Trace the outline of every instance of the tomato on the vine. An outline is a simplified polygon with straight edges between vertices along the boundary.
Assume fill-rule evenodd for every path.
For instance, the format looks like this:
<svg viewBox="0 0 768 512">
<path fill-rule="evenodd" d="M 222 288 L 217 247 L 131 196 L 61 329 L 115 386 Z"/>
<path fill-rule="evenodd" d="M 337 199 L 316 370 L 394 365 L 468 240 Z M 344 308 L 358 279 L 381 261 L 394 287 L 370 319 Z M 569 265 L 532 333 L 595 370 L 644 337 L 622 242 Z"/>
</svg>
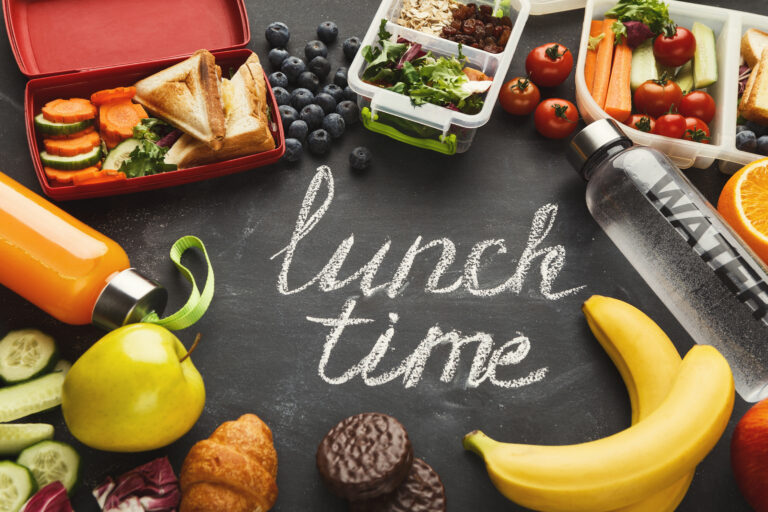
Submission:
<svg viewBox="0 0 768 512">
<path fill-rule="evenodd" d="M 716 110 L 716 105 L 714 99 L 707 93 L 703 91 L 693 91 L 684 96 L 679 106 L 679 113 L 686 117 L 695 117 L 700 119 L 705 123 L 710 123 L 714 117 Z"/>
<path fill-rule="evenodd" d="M 684 140 L 690 140 L 706 144 L 710 144 L 710 130 L 706 122 L 696 117 L 685 117 L 686 129 L 683 136 Z"/>
<path fill-rule="evenodd" d="M 666 114 L 657 118 L 653 134 L 655 134 L 678 139 L 682 138 L 687 128 L 685 117 L 679 114 Z"/>
<path fill-rule="evenodd" d="M 556 43 L 548 43 L 532 50 L 527 56 L 525 65 L 527 73 L 532 81 L 538 85 L 544 87 L 552 87 L 561 84 L 569 75 L 573 66 L 573 57 L 571 52 L 563 45 Z"/>
<path fill-rule="evenodd" d="M 656 37 L 653 44 L 653 52 L 657 61 L 666 66 L 681 66 L 694 57 L 696 46 L 696 41 L 694 36 L 690 30 L 682 27 L 677 27 L 674 35 L 668 37 L 663 33 Z"/>
<path fill-rule="evenodd" d="M 649 133 L 653 132 L 655 125 L 655 119 L 647 115 L 641 114 L 634 114 L 624 123 L 627 125 L 638 130 Z"/>
<path fill-rule="evenodd" d="M 507 112 L 514 115 L 527 115 L 534 111 L 540 100 L 540 92 L 537 86 L 527 78 L 521 77 L 517 77 L 503 84 L 499 96 L 499 102 L 503 109 Z"/>
<path fill-rule="evenodd" d="M 550 98 L 540 103 L 536 109 L 534 116 L 534 121 L 536 129 L 542 135 L 549 138 L 558 139 L 566 137 L 576 129 L 579 118 L 578 111 L 574 104 L 564 99 Z"/>
<path fill-rule="evenodd" d="M 679 106 L 683 98 L 682 92 L 679 86 L 673 81 L 664 77 L 659 80 L 649 80 L 640 85 L 634 94 L 634 101 L 635 107 L 640 113 L 644 113 L 657 118 L 662 115 L 668 113 L 673 106 Z"/>
</svg>

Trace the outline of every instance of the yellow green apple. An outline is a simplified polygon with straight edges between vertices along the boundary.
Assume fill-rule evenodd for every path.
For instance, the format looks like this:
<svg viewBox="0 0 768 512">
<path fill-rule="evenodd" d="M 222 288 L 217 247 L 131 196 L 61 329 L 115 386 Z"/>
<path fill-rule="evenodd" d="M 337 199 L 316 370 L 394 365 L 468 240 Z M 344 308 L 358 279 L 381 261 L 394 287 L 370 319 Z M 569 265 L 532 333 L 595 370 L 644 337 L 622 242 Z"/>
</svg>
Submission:
<svg viewBox="0 0 768 512">
<path fill-rule="evenodd" d="M 102 337 L 74 363 L 63 384 L 62 403 L 63 416 L 70 431 L 78 440 L 91 447 L 107 451 L 128 452 L 151 450 L 168 445 L 189 431 L 201 414 L 205 400 L 205 391 L 202 377 L 187 355 L 186 349 L 174 334 L 162 327 L 153 324 L 139 323 L 121 327 Z"/>
</svg>

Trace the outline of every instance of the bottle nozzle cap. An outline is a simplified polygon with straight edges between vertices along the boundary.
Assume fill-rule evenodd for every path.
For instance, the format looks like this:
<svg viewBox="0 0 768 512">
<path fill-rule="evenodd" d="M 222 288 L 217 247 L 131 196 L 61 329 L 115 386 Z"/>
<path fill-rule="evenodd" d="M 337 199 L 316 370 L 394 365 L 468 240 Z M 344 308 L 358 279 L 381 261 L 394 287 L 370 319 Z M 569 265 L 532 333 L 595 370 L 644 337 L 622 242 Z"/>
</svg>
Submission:
<svg viewBox="0 0 768 512">
<path fill-rule="evenodd" d="M 612 119 L 604 119 L 592 123 L 575 135 L 570 142 L 567 152 L 567 158 L 573 167 L 586 178 L 589 176 L 584 176 L 585 165 L 592 155 L 604 148 L 619 144 L 624 147 L 628 147 L 632 145 L 631 140 L 626 136 L 618 123 Z"/>
<path fill-rule="evenodd" d="M 148 314 L 153 311 L 160 315 L 166 306 L 168 295 L 166 290 L 156 282 L 143 276 L 132 268 L 121 272 L 111 279 L 98 298 L 92 313 L 92 323 L 108 330 L 112 330 L 127 324 L 141 321 Z"/>
</svg>

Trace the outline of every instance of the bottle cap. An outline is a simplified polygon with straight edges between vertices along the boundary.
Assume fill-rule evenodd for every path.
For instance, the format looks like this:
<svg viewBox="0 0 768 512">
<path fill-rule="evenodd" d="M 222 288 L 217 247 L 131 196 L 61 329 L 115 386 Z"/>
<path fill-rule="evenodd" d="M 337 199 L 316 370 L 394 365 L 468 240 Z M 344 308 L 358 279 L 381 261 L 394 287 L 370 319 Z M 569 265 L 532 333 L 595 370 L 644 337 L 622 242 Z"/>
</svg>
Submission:
<svg viewBox="0 0 768 512">
<path fill-rule="evenodd" d="M 585 128 L 574 136 L 570 142 L 567 152 L 567 157 L 572 166 L 588 180 L 588 175 L 585 175 L 586 165 L 592 155 L 602 150 L 606 150 L 611 147 L 619 145 L 625 148 L 631 146 L 632 142 L 624 133 L 617 122 L 612 119 L 603 119 L 590 124 Z"/>
<path fill-rule="evenodd" d="M 130 323 L 140 322 L 146 315 L 153 311 L 160 315 L 166 306 L 168 295 L 166 290 L 156 282 L 143 276 L 131 267 L 121 272 L 111 279 L 98 297 L 92 313 L 92 323 L 109 331 Z"/>
</svg>

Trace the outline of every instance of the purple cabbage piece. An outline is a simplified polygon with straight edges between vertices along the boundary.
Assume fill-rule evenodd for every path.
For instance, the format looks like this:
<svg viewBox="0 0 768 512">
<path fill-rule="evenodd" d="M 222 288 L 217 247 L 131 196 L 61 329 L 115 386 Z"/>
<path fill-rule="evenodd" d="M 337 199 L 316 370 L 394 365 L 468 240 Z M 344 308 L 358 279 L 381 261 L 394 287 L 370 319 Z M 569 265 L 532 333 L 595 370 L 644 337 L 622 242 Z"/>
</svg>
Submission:
<svg viewBox="0 0 768 512">
<path fill-rule="evenodd" d="M 630 48 L 634 49 L 648 39 L 653 37 L 655 35 L 647 25 L 639 21 L 625 21 L 623 23 L 626 28 L 627 34 L 627 43 Z"/>
<path fill-rule="evenodd" d="M 38 490 L 27 502 L 22 508 L 20 512 L 73 512 L 73 509 L 69 501 L 66 489 L 60 481 L 55 481 Z"/>
<path fill-rule="evenodd" d="M 752 71 L 749 66 L 743 65 L 739 67 L 739 78 L 738 93 L 740 97 L 745 91 L 747 82 L 749 78 Z"/>
<path fill-rule="evenodd" d="M 180 137 L 184 133 L 177 129 L 174 129 L 156 142 L 156 145 L 162 147 L 171 147 Z"/>
<path fill-rule="evenodd" d="M 122 475 L 115 480 L 108 477 L 106 481 L 92 492 L 104 512 L 172 512 L 176 510 L 180 501 L 180 493 L 177 479 L 167 457 L 162 457 L 154 460 Z"/>
<path fill-rule="evenodd" d="M 402 69 L 405 62 L 410 62 L 423 56 L 426 55 L 426 52 L 422 50 L 422 45 L 417 43 L 411 45 L 401 57 L 396 65 L 396 69 Z"/>
</svg>

